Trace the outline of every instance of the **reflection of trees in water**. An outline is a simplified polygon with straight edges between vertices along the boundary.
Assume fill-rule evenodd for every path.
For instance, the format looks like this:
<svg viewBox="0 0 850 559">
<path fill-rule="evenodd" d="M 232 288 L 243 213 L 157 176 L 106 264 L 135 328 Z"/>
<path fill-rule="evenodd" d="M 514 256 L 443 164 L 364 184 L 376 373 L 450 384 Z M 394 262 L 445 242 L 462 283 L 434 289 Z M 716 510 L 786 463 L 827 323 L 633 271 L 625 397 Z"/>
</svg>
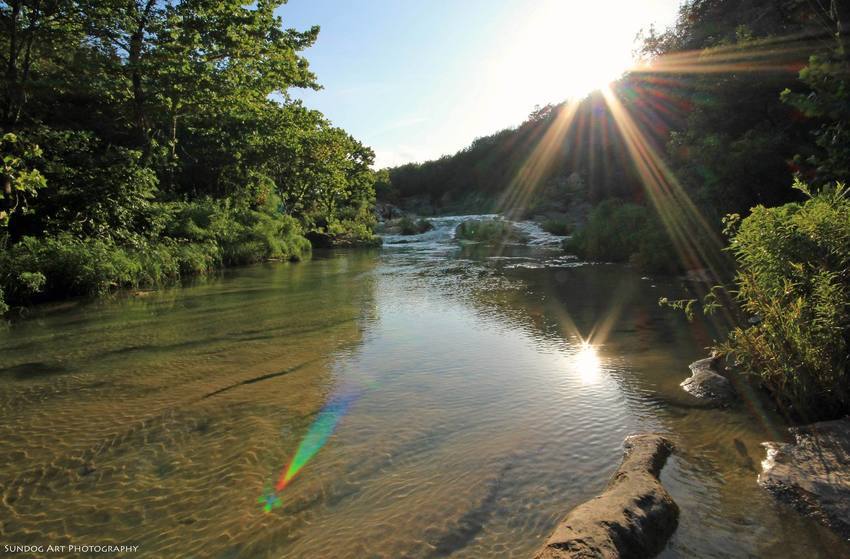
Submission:
<svg viewBox="0 0 850 559">
<path fill-rule="evenodd" d="M 701 319 L 690 322 L 681 314 L 658 306 L 659 296 L 684 297 L 689 294 L 689 285 L 677 279 L 644 279 L 632 268 L 619 265 L 588 265 L 572 267 L 533 268 L 553 255 L 518 245 L 498 247 L 476 244 L 461 247 L 457 259 L 448 259 L 407 269 L 419 286 L 428 289 L 437 287 L 446 297 L 458 300 L 487 321 L 507 326 L 567 354 L 579 353 L 583 342 L 590 342 L 597 353 L 608 376 L 620 386 L 629 406 L 637 404 L 636 413 L 645 413 L 642 405 L 648 394 L 663 389 L 677 397 L 679 379 L 672 383 L 671 366 L 681 371 L 682 379 L 687 375 L 687 365 L 698 357 L 716 334 L 714 326 Z"/>
<path fill-rule="evenodd" d="M 690 349 L 712 341 L 708 325 L 700 321 L 689 322 L 679 314 L 659 307 L 657 302 L 660 295 L 685 293 L 686 287 L 672 280 L 653 288 L 650 281 L 644 280 L 632 269 L 616 265 L 588 265 L 579 267 L 529 270 L 506 270 L 508 277 L 520 280 L 523 287 L 503 290 L 485 289 L 471 291 L 469 300 L 478 311 L 499 321 L 504 321 L 536 338 L 568 347 L 589 341 L 600 348 L 604 358 L 606 346 L 621 352 L 636 353 L 657 347 Z"/>
</svg>

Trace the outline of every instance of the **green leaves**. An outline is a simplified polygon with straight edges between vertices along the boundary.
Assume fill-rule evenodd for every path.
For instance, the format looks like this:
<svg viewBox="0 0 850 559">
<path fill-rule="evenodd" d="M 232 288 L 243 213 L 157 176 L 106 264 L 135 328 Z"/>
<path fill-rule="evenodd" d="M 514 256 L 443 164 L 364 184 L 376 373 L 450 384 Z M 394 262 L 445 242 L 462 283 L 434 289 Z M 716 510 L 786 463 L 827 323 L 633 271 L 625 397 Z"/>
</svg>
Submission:
<svg viewBox="0 0 850 559">
<path fill-rule="evenodd" d="M 850 175 L 850 85 L 847 80 L 850 73 L 850 58 L 840 47 L 832 51 L 810 56 L 808 65 L 799 72 L 799 79 L 807 86 L 808 91 L 796 92 L 786 89 L 781 93 L 782 101 L 795 108 L 804 115 L 815 120 L 819 125 L 813 132 L 819 152 L 812 153 L 807 157 L 797 156 L 801 160 L 813 167 L 817 184 L 822 184 L 845 179 Z"/>
<path fill-rule="evenodd" d="M 806 185 L 797 182 L 796 187 L 810 197 L 803 203 L 772 208 L 756 207 L 732 236 L 729 248 L 738 263 L 736 299 L 746 314 L 759 318 L 756 324 L 734 329 L 720 349 L 733 354 L 743 369 L 757 372 L 781 402 L 792 407 L 793 413 L 811 419 L 835 417 L 850 410 L 850 358 L 848 344 L 850 337 L 850 200 L 844 185 L 835 185 L 815 193 Z"/>
<path fill-rule="evenodd" d="M 0 154 L 2 154 L 2 173 L 4 206 L 0 210 L 0 226 L 6 226 L 11 215 L 18 211 L 27 212 L 27 199 L 36 196 L 38 190 L 46 186 L 46 180 L 39 170 L 31 166 L 42 154 L 41 150 L 37 145 L 22 141 L 14 134 L 6 133 L 0 141 Z"/>
</svg>

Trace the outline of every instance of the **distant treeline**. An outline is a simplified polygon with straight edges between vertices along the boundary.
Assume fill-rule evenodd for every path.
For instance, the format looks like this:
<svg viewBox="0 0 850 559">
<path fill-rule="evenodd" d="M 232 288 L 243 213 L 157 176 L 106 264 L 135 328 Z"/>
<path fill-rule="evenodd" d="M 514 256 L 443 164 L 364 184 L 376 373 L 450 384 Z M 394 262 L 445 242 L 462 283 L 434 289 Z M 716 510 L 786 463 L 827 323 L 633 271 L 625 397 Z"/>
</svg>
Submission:
<svg viewBox="0 0 850 559">
<path fill-rule="evenodd" d="M 774 205 L 801 198 L 791 186 L 796 176 L 816 187 L 847 176 L 850 158 L 850 93 L 842 86 L 847 78 L 846 36 L 849 19 L 843 2 L 811 2 L 804 0 L 689 0 L 682 5 L 676 24 L 661 33 L 651 28 L 643 33 L 641 56 L 650 64 L 644 71 L 634 71 L 610 86 L 612 101 L 598 91 L 574 106 L 568 103 L 536 109 L 521 126 L 478 139 L 458 153 L 437 160 L 394 167 L 378 179 L 378 198 L 418 212 L 501 211 L 526 216 L 564 213 L 584 224 L 589 208 L 611 200 L 589 224 L 634 227 L 647 233 L 642 245 L 663 251 L 665 233 L 659 230 L 657 208 L 650 202 L 649 173 L 666 173 L 673 188 L 685 193 L 704 219 L 720 232 L 722 217 L 729 213 L 747 214 L 753 205 Z M 609 246 L 592 231 L 586 231 L 574 248 L 596 259 L 619 259 L 641 253 L 641 240 L 633 228 L 630 235 L 608 234 L 612 239 L 623 237 L 630 246 Z M 648 169 L 640 157 L 655 157 L 663 169 Z M 612 205 L 627 207 L 617 212 Z"/>
</svg>

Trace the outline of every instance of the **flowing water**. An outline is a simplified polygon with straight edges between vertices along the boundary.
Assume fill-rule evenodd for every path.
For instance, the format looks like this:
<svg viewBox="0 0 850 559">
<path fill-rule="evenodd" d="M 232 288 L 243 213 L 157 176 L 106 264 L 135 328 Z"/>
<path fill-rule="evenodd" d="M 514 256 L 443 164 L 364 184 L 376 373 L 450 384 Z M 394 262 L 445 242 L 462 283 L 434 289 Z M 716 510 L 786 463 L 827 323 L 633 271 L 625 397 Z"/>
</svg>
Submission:
<svg viewBox="0 0 850 559">
<path fill-rule="evenodd" d="M 578 262 L 557 250 L 558 240 L 523 222 L 532 240 L 525 246 L 460 245 L 451 237 L 459 218 L 439 218 L 432 232 L 413 237 L 388 237 L 382 251 L 326 252 L 302 264 L 269 264 L 228 271 L 220 278 L 188 287 L 40 308 L 0 332 L 0 543 L 28 545 L 139 545 L 134 557 L 528 558 L 570 508 L 601 491 L 618 465 L 625 435 L 646 430 L 667 433 L 678 449 L 661 476 L 682 511 L 678 530 L 661 557 L 834 557 L 848 554 L 840 542 L 815 524 L 777 506 L 755 483 L 764 441 L 784 436 L 784 426 L 751 395 L 731 410 L 700 410 L 678 386 L 690 362 L 703 356 L 714 335 L 710 326 L 658 307 L 658 297 L 685 295 L 690 287 L 681 280 L 644 278 L 628 267 Z M 273 488 L 294 459 L 299 469 L 280 493 Z"/>
</svg>

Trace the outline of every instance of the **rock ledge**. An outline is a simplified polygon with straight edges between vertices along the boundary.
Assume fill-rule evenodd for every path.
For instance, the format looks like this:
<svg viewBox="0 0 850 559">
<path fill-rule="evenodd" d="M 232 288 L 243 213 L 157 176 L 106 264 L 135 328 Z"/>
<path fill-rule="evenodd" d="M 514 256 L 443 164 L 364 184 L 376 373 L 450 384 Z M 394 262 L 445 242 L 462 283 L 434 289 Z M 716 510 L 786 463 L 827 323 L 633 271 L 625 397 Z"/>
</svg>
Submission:
<svg viewBox="0 0 850 559">
<path fill-rule="evenodd" d="M 658 476 L 673 448 L 669 440 L 657 434 L 643 434 L 626 437 L 624 459 L 616 473 L 602 494 L 574 508 L 558 526 L 543 548 L 536 554 L 535 559 L 594 558 L 641 558 L 653 556 L 662 550 L 668 539 L 676 529 L 679 511 L 678 507 L 659 481 Z"/>
<path fill-rule="evenodd" d="M 804 515 L 812 517 L 834 531 L 843 539 L 850 541 L 850 417 L 839 420 L 823 422 L 789 429 L 795 438 L 795 443 L 783 443 L 767 442 L 762 444 L 767 450 L 767 457 L 762 463 L 762 471 L 758 479 L 759 484 L 780 500 L 791 505 Z"/>
<path fill-rule="evenodd" d="M 728 378 L 716 372 L 716 358 L 705 358 L 692 363 L 689 367 L 691 371 L 691 376 L 680 384 L 683 389 L 693 396 L 702 400 L 708 404 L 722 406 L 730 404 L 736 397 L 736 392 Z"/>
</svg>

